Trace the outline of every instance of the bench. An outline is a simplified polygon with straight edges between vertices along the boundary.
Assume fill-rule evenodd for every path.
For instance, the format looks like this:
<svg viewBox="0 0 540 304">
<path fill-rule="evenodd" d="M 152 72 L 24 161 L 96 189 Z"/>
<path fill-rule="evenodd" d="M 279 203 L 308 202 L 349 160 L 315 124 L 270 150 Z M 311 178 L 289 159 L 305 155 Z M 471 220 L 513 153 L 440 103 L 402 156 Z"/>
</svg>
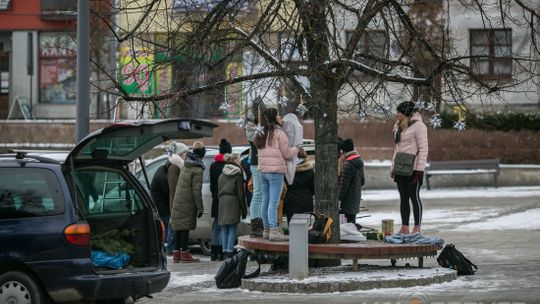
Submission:
<svg viewBox="0 0 540 304">
<path fill-rule="evenodd" d="M 431 161 L 427 167 L 425 172 L 426 184 L 428 190 L 431 189 L 429 179 L 432 175 L 457 175 L 480 174 L 492 174 L 494 179 L 494 187 L 498 188 L 497 179 L 499 172 L 499 159 L 485 159 L 481 160 L 470 160 L 448 161 Z"/>
<path fill-rule="evenodd" d="M 309 259 L 351 259 L 353 263 L 352 267 L 354 271 L 358 271 L 358 259 L 390 259 L 395 266 L 395 260 L 399 259 L 414 258 L 418 259 L 418 267 L 423 268 L 423 257 L 436 256 L 438 248 L 438 245 L 428 244 L 392 244 L 369 240 L 353 243 L 327 244 L 308 244 Z M 240 236 L 237 243 L 247 249 L 263 254 L 278 255 L 288 255 L 289 251 L 289 242 L 273 242 L 266 239 L 258 238 L 251 238 L 248 236 Z"/>
</svg>

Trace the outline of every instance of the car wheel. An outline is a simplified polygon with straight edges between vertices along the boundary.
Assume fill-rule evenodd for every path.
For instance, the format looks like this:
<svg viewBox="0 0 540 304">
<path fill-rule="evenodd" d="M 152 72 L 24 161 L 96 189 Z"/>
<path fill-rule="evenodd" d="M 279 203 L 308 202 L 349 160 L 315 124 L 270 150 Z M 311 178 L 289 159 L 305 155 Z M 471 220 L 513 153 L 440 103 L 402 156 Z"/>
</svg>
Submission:
<svg viewBox="0 0 540 304">
<path fill-rule="evenodd" d="M 210 255 L 211 249 L 211 244 L 210 239 L 200 239 L 199 242 L 201 252 L 205 255 Z"/>
<path fill-rule="evenodd" d="M 43 293 L 38 285 L 31 277 L 24 273 L 17 271 L 11 271 L 0 275 L 0 303 L 32 304 L 42 304 L 47 302 Z"/>
</svg>

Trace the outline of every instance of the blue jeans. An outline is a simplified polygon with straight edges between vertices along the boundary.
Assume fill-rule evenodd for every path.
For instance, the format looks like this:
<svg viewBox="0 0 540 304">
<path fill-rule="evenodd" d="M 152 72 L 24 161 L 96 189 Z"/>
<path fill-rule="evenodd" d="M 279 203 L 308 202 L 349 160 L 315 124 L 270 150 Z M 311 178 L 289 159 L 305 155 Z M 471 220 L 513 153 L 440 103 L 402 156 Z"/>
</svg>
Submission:
<svg viewBox="0 0 540 304">
<path fill-rule="evenodd" d="M 211 245 L 214 246 L 218 246 L 222 244 L 220 236 L 221 227 L 218 223 L 218 219 L 216 218 L 215 218 L 212 225 L 211 240 Z"/>
<path fill-rule="evenodd" d="M 250 217 L 251 219 L 260 218 L 261 216 L 261 209 L 262 195 L 261 190 L 260 175 L 257 169 L 257 166 L 251 166 L 250 168 L 252 173 L 253 185 L 253 193 L 251 201 L 250 210 Z"/>
<path fill-rule="evenodd" d="M 239 224 L 230 224 L 226 225 L 221 225 L 221 240 L 223 248 L 223 252 L 232 252 L 235 244 L 237 231 L 237 225 Z"/>
<path fill-rule="evenodd" d="M 262 199 L 261 210 L 261 215 L 264 227 L 267 228 L 278 228 L 277 214 L 277 210 L 279 202 L 280 197 L 283 189 L 283 182 L 284 174 L 280 173 L 267 173 L 261 172 L 259 173 L 261 184 Z"/>
<path fill-rule="evenodd" d="M 165 237 L 165 241 L 167 245 L 166 248 L 166 252 L 170 254 L 172 254 L 174 246 L 174 237 L 175 233 L 171 225 L 170 224 L 170 216 L 161 216 L 161 220 L 162 220 L 165 226 L 165 232 L 166 236 Z"/>
</svg>

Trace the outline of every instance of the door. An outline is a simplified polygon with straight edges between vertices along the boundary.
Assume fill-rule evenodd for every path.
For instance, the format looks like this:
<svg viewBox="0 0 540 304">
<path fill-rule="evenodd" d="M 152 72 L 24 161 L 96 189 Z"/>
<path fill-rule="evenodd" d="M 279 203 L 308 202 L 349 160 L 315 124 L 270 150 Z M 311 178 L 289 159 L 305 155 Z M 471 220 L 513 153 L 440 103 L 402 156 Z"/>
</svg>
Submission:
<svg viewBox="0 0 540 304">
<path fill-rule="evenodd" d="M 10 76 L 9 59 L 9 53 L 5 52 L 0 52 L 0 119 L 6 119 L 8 115 L 9 109 L 9 80 Z"/>
</svg>

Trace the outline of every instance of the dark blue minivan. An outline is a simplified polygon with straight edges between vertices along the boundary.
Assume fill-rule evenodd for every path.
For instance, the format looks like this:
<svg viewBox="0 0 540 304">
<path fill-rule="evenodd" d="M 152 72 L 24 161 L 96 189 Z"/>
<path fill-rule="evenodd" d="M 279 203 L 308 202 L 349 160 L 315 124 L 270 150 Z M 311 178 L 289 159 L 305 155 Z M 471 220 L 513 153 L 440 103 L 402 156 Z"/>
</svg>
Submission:
<svg viewBox="0 0 540 304">
<path fill-rule="evenodd" d="M 169 139 L 192 139 L 211 136 L 215 125 L 205 121 L 186 119 L 122 122 L 96 131 L 86 137 L 69 153 L 56 153 L 22 152 L 0 155 L 0 303 L 30 303 L 37 304 L 54 302 L 127 303 L 163 290 L 168 283 L 170 275 L 166 267 L 163 226 L 152 200 L 140 183 L 128 170 L 128 164 L 150 149 Z M 120 267 L 97 263 L 92 254 L 106 249 L 118 251 L 128 257 Z"/>
</svg>

